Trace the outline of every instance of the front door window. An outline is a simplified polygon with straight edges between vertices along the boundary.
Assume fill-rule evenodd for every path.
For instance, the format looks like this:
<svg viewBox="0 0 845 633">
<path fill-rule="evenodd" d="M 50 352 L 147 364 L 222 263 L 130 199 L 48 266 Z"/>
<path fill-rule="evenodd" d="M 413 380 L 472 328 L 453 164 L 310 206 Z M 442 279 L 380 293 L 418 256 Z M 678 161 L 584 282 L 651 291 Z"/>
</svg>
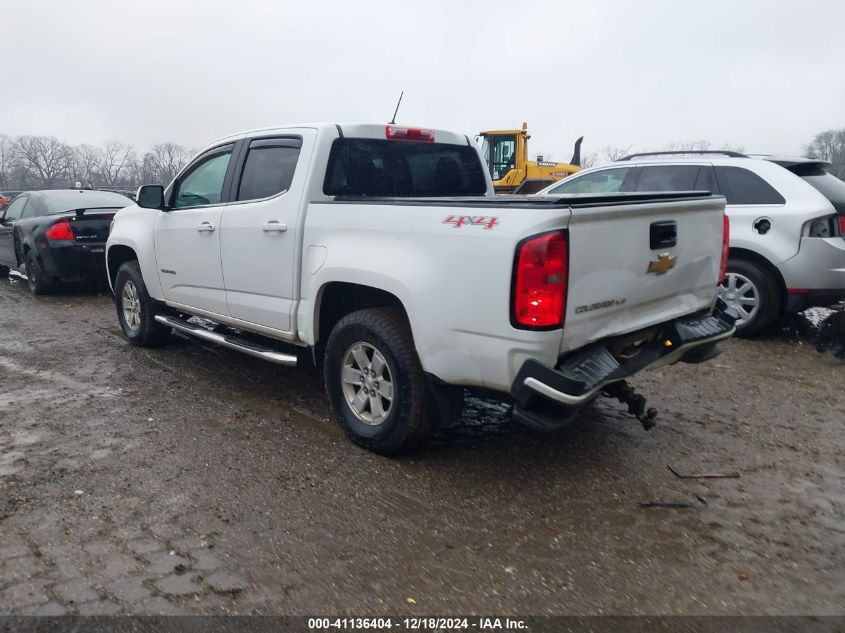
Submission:
<svg viewBox="0 0 845 633">
<path fill-rule="evenodd" d="M 173 207 L 179 208 L 220 203 L 226 174 L 231 156 L 231 148 L 225 151 L 216 153 L 200 160 L 187 174 L 181 177 L 176 187 Z"/>
</svg>

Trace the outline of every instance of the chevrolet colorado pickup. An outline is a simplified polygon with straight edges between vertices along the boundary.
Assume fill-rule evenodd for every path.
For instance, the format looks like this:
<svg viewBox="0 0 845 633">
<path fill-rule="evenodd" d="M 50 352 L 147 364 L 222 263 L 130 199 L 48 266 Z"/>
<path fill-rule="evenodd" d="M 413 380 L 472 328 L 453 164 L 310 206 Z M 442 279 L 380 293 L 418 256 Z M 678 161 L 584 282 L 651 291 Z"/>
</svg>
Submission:
<svg viewBox="0 0 845 633">
<path fill-rule="evenodd" d="M 536 428 L 555 428 L 603 392 L 621 400 L 648 426 L 653 413 L 623 380 L 638 371 L 679 361 L 700 362 L 718 354 L 717 342 L 733 335 L 735 316 L 717 298 L 717 286 L 726 271 L 728 238 L 723 199 L 704 192 L 645 193 L 534 198 L 496 197 L 477 146 L 461 133 L 398 126 L 317 124 L 264 129 L 223 138 L 207 147 L 167 186 L 147 184 L 138 190 L 137 204 L 117 212 L 107 243 L 107 268 L 121 328 L 132 344 L 158 346 L 175 330 L 287 366 L 310 360 L 323 371 L 327 393 L 340 425 L 356 444 L 386 455 L 411 450 L 458 415 L 466 388 L 512 401 L 516 418 Z"/>
</svg>

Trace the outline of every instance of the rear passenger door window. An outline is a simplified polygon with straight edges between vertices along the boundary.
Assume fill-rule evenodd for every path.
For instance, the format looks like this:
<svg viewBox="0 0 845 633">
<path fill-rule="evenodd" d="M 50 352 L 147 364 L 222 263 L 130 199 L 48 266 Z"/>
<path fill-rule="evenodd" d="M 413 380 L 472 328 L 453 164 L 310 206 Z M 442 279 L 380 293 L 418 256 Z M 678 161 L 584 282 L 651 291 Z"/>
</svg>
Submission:
<svg viewBox="0 0 845 633">
<path fill-rule="evenodd" d="M 715 171 L 719 187 L 729 205 L 781 205 L 785 203 L 783 196 L 779 193 L 761 177 L 749 170 L 744 168 L 731 166 L 716 166 Z"/>
<path fill-rule="evenodd" d="M 292 181 L 302 145 L 301 138 L 276 138 L 274 139 L 258 139 L 250 142 L 237 190 L 236 200 L 241 201 L 261 199 L 273 196 L 288 190 Z"/>
<path fill-rule="evenodd" d="M 712 166 L 703 166 L 699 172 L 694 187 L 695 191 L 708 191 L 712 194 L 718 194 L 719 192 L 715 179 Z"/>
<path fill-rule="evenodd" d="M 703 168 L 699 165 L 662 165 L 658 166 L 645 166 L 640 168 L 640 175 L 636 187 L 637 192 L 658 192 L 691 191 L 696 190 L 696 183 L 700 172 Z"/>
<path fill-rule="evenodd" d="M 587 194 L 614 193 L 627 190 L 624 186 L 627 180 L 630 181 L 629 174 L 634 173 L 630 167 L 623 167 L 596 171 L 580 176 L 572 176 L 556 187 L 548 191 L 546 195 Z"/>
</svg>

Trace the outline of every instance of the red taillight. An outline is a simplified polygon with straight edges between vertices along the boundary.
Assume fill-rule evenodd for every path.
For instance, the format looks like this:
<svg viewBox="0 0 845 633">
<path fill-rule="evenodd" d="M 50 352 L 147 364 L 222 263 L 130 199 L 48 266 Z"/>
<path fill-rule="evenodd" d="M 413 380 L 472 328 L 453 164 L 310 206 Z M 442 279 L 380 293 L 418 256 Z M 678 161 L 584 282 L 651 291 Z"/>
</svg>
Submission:
<svg viewBox="0 0 845 633">
<path fill-rule="evenodd" d="M 838 216 L 838 222 L 840 237 L 841 235 L 844 239 L 845 237 L 845 214 Z"/>
<path fill-rule="evenodd" d="M 719 280 L 720 283 L 724 281 L 727 275 L 727 271 L 729 252 L 729 247 L 730 225 L 729 217 L 725 215 L 723 218 L 723 242 L 722 247 Z"/>
<path fill-rule="evenodd" d="M 525 240 L 518 249 L 513 290 L 513 305 L 512 322 L 517 327 L 553 329 L 563 325 L 566 301 L 568 278 L 568 250 L 567 233 L 562 231 L 542 235 Z"/>
<path fill-rule="evenodd" d="M 55 240 L 75 240 L 75 234 L 74 234 L 69 220 L 62 220 L 49 227 L 45 233 L 45 234 L 48 239 Z"/>
<path fill-rule="evenodd" d="M 397 127 L 388 125 L 385 129 L 387 139 L 396 140 L 409 140 L 430 142 L 434 142 L 435 138 L 433 130 L 427 129 Z"/>
</svg>

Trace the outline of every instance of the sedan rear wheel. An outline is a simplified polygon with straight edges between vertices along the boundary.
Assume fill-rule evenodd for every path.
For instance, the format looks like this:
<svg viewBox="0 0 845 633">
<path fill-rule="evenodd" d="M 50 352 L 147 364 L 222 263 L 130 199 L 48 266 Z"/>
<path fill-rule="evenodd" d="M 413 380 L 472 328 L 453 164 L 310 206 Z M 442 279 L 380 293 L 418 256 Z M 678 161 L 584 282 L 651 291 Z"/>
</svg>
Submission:
<svg viewBox="0 0 845 633">
<path fill-rule="evenodd" d="M 28 251 L 25 258 L 25 268 L 28 285 L 33 295 L 42 295 L 48 293 L 52 288 L 52 283 L 42 269 L 37 259 L 32 251 Z"/>
</svg>

